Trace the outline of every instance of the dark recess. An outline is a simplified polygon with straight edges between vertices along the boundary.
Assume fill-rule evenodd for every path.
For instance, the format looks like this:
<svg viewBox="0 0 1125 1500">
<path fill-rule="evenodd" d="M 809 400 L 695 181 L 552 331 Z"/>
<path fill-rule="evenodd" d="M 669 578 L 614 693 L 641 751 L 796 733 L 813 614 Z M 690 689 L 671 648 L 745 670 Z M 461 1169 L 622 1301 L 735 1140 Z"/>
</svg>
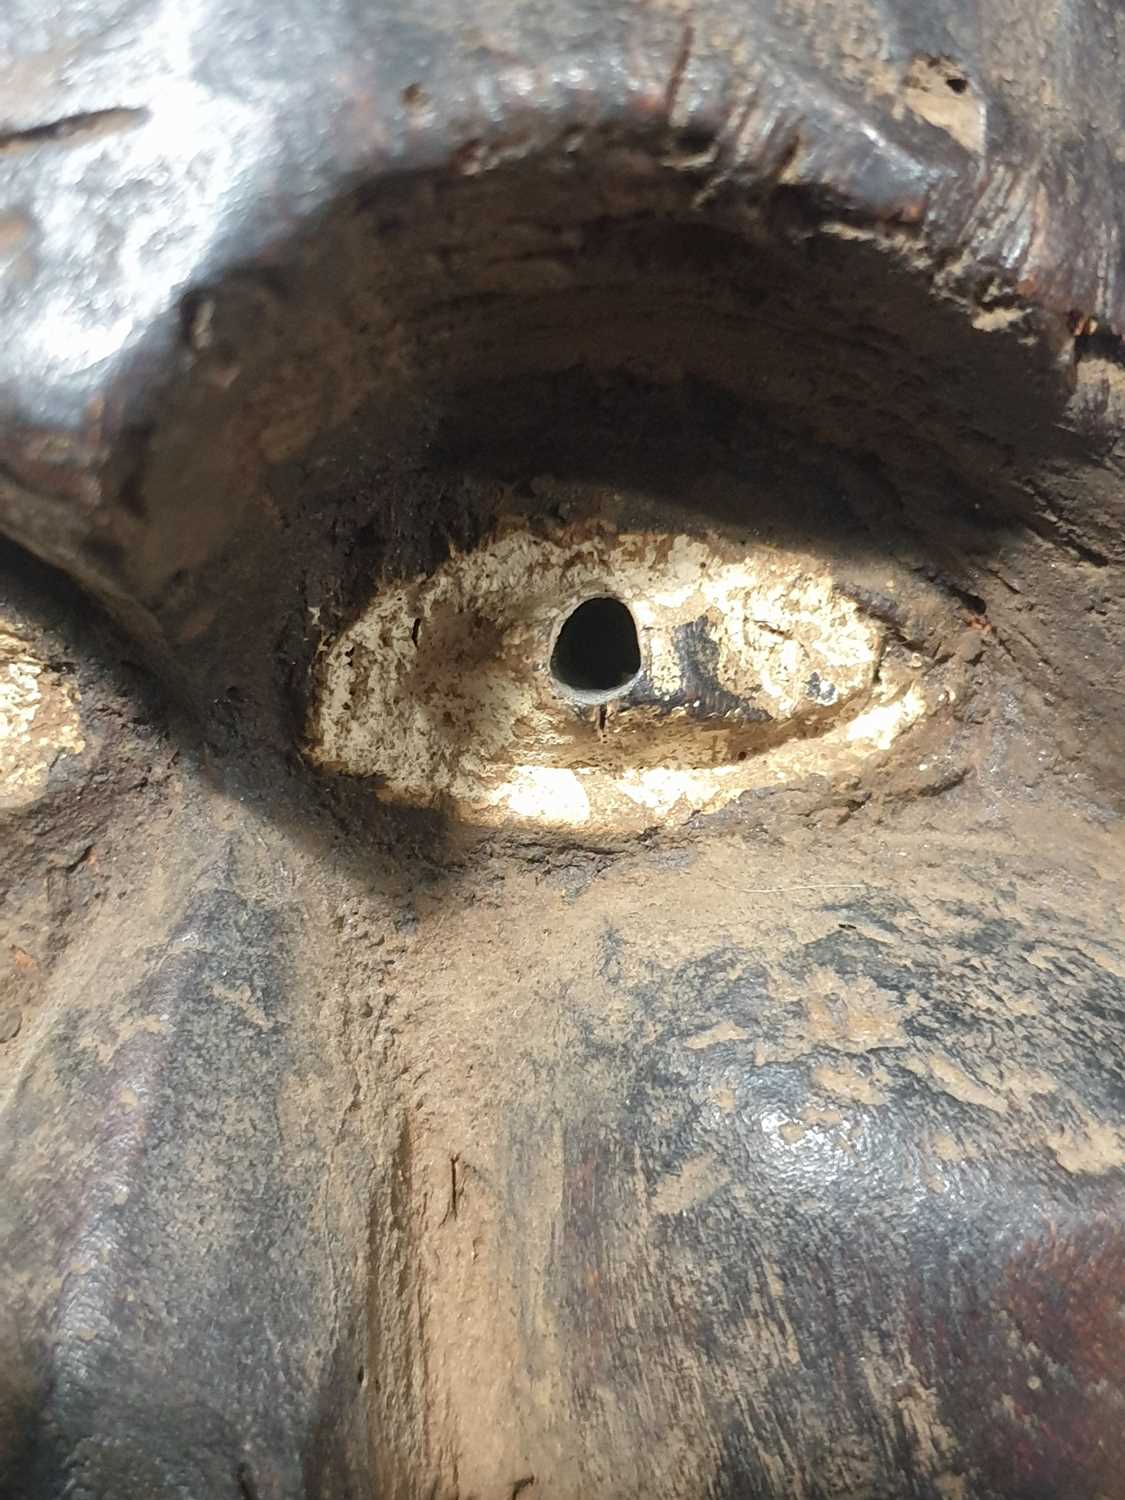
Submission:
<svg viewBox="0 0 1125 1500">
<path fill-rule="evenodd" d="M 566 619 L 559 633 L 551 657 L 551 672 L 556 682 L 570 693 L 584 697 L 611 695 L 627 687 L 640 670 L 641 658 L 636 626 L 630 610 L 621 601 L 606 596 L 586 599 Z"/>
</svg>

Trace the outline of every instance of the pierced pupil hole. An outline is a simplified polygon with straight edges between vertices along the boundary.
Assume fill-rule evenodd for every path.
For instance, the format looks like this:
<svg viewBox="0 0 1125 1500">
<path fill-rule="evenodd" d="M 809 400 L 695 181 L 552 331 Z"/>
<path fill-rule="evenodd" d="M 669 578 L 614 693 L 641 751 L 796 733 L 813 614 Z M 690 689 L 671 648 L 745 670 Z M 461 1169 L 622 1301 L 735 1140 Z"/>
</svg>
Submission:
<svg viewBox="0 0 1125 1500">
<path fill-rule="evenodd" d="M 550 670 L 557 684 L 572 695 L 589 702 L 605 700 L 629 686 L 641 669 L 641 656 L 636 624 L 628 607 L 612 597 L 594 597 L 579 604 L 564 622 L 558 634 L 550 660 Z"/>
</svg>

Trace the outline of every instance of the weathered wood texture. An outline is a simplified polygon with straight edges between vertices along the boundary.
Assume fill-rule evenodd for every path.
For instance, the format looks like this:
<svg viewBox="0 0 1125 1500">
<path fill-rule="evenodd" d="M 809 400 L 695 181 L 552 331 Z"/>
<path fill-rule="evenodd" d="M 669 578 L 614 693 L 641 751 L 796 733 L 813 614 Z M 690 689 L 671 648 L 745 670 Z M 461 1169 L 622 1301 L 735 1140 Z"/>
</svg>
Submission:
<svg viewBox="0 0 1125 1500">
<path fill-rule="evenodd" d="M 1125 531 L 1122 501 L 1125 20 L 1099 0 L 765 0 L 736 4 L 336 3 L 7 0 L 0 26 L 0 562 L 0 1492 L 15 1497 L 435 1497 L 450 1500 L 748 1497 L 1125 1498 L 1125 850 Z M 320 655 L 385 579 L 399 584 L 484 541 L 513 510 L 533 529 L 633 508 L 686 532 L 721 523 L 814 551 L 919 661 L 957 664 L 965 685 L 905 743 L 847 776 L 812 775 L 646 838 L 535 839 L 381 805 L 370 782 L 314 774 L 299 755 Z M 913 610 L 912 577 L 943 597 L 932 618 Z"/>
</svg>

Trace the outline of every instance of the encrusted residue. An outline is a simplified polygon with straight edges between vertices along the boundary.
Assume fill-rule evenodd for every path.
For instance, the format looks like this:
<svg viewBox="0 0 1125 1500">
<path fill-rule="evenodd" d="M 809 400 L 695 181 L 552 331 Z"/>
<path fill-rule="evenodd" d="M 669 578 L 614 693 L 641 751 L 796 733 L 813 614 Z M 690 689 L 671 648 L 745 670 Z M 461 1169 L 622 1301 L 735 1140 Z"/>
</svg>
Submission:
<svg viewBox="0 0 1125 1500">
<path fill-rule="evenodd" d="M 451 559 L 432 574 L 386 586 L 323 653 L 308 735 L 309 758 L 330 770 L 372 778 L 381 796 L 408 803 L 444 807 L 475 822 L 632 831 L 719 807 L 746 791 L 818 773 L 839 773 L 884 750 L 939 701 L 940 683 L 932 662 L 904 651 L 888 626 L 844 592 L 823 558 L 775 546 L 587 525 L 548 537 L 514 524 L 490 543 Z M 551 672 L 552 647 L 563 622 L 584 600 L 609 596 L 627 605 L 635 624 L 642 668 L 633 680 L 598 703 L 569 692 Z"/>
<path fill-rule="evenodd" d="M 37 655 L 31 644 L 0 618 L 0 809 L 12 809 L 32 801 L 40 794 L 53 764 L 62 753 L 79 754 L 84 748 L 80 720 L 70 686 Z"/>
</svg>

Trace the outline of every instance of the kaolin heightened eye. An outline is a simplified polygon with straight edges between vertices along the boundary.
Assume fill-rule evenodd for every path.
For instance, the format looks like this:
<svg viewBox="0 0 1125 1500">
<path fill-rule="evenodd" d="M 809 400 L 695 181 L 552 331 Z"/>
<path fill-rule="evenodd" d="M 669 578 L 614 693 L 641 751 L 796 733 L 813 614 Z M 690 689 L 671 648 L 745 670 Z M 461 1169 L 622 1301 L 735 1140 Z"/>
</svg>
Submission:
<svg viewBox="0 0 1125 1500">
<path fill-rule="evenodd" d="M 373 796 L 444 809 L 477 824 L 518 823 L 619 834 L 677 821 L 721 806 L 751 789 L 849 769 L 889 745 L 939 701 L 943 668 L 904 653 L 893 632 L 840 587 L 824 561 L 806 553 L 719 538 L 619 531 L 593 523 L 554 539 L 514 523 L 493 540 L 448 561 L 431 574 L 384 587 L 326 652 L 309 726 L 309 757 L 328 768 L 372 779 Z"/>
</svg>

